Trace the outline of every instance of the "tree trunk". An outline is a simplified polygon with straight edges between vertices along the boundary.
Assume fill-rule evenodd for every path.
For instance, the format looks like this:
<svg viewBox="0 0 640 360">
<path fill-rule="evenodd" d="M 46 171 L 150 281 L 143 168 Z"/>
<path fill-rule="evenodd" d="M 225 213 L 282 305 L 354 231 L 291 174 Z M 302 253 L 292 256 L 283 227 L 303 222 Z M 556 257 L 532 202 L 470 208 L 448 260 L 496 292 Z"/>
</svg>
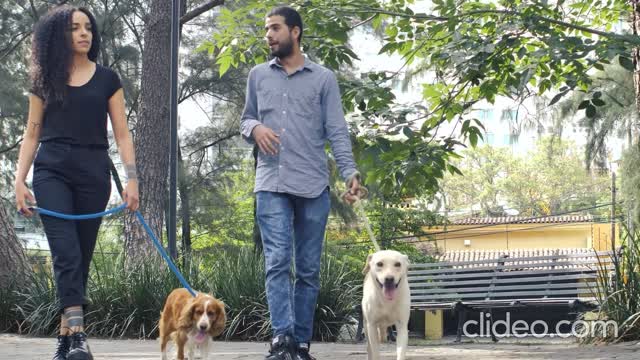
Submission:
<svg viewBox="0 0 640 360">
<path fill-rule="evenodd" d="M 254 218 L 253 227 L 253 237 L 254 247 L 257 252 L 262 253 L 263 248 L 261 235 L 257 219 L 257 201 L 256 196 L 257 195 L 253 194 L 254 199 L 253 204 L 253 220 Z M 259 150 L 256 144 L 253 149 L 254 165 L 254 174 L 257 169 L 258 153 Z"/>
<path fill-rule="evenodd" d="M 179 139 L 177 148 L 178 154 L 178 195 L 180 200 L 181 222 L 182 251 L 185 264 L 185 266 L 190 259 L 191 251 L 191 238 L 190 215 L 190 211 L 189 190 L 186 179 L 186 175 L 187 171 L 184 164 Z M 180 17 L 182 18 L 187 11 L 187 1 L 181 1 Z M 182 21 L 179 26 L 180 30 L 180 41 L 182 41 L 182 33 L 183 25 Z"/>
<path fill-rule="evenodd" d="M 178 154 L 179 174 L 178 181 L 182 223 L 181 225 L 182 231 L 182 249 L 185 259 L 189 257 L 191 250 L 191 238 L 190 215 L 189 189 L 187 183 L 186 175 L 187 171 L 185 168 L 180 146 L 178 146 Z"/>
<path fill-rule="evenodd" d="M 14 223 L 12 218 L 2 203 L 0 203 L 0 260 L 0 288 L 7 288 L 11 283 L 15 279 L 20 275 L 25 275 L 30 271 L 27 259 L 21 244 L 16 235 L 14 228 Z"/>
<path fill-rule="evenodd" d="M 638 146 L 638 128 L 640 125 L 638 122 L 640 118 L 640 47 L 635 47 L 632 51 L 632 58 L 635 70 L 633 75 L 635 92 L 636 106 L 636 112 L 631 124 L 629 126 L 628 141 L 629 149 L 631 149 L 634 144 Z M 631 26 L 633 35 L 637 36 L 640 35 L 640 1 L 636 0 L 631 0 L 632 11 Z M 632 209 L 633 217 L 634 221 L 629 221 L 629 229 L 627 229 L 631 234 L 635 233 L 635 228 L 638 223 L 640 223 L 639 215 L 637 212 L 637 199 L 633 203 L 628 204 L 627 208 Z"/>
<path fill-rule="evenodd" d="M 635 68 L 634 79 L 636 102 L 637 113 L 640 113 L 640 48 L 637 47 L 632 50 L 633 56 L 633 61 Z M 640 2 L 637 0 L 632 0 L 631 3 L 633 8 L 632 19 L 632 31 L 633 35 L 638 36 L 640 33 Z"/>
<path fill-rule="evenodd" d="M 170 61 L 170 24 L 172 5 L 170 1 L 162 0 L 152 0 L 144 36 L 144 50 L 142 59 L 141 99 L 134 141 L 138 170 L 141 213 L 155 234 L 161 239 L 164 219 L 164 206 L 167 189 L 167 178 L 169 162 L 169 127 Z M 125 244 L 129 263 L 135 262 L 154 253 L 153 247 L 148 244 L 149 238 L 133 214 L 127 214 L 125 221 Z"/>
</svg>

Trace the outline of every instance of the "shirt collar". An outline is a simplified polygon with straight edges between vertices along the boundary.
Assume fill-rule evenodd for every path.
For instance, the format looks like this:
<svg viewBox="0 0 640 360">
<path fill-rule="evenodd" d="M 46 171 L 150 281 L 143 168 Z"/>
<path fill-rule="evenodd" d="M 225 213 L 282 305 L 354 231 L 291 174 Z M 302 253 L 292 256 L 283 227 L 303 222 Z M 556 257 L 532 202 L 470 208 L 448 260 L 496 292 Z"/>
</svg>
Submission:
<svg viewBox="0 0 640 360">
<path fill-rule="evenodd" d="M 309 60 L 307 56 L 305 54 L 304 59 L 304 65 L 300 68 L 295 71 L 300 71 L 304 69 L 311 71 L 313 71 L 313 63 Z M 269 61 L 269 66 L 272 67 L 276 66 L 282 68 L 283 68 L 279 60 L 279 58 L 275 57 Z"/>
</svg>

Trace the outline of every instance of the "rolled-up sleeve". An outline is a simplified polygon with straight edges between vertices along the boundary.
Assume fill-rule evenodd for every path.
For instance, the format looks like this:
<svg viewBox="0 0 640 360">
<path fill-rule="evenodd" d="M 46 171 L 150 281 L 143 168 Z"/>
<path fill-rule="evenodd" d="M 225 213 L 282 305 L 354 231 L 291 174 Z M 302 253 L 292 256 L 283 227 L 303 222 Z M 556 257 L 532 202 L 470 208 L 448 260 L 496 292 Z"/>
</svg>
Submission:
<svg viewBox="0 0 640 360">
<path fill-rule="evenodd" d="M 247 83 L 245 104 L 240 122 L 240 131 L 243 138 L 246 141 L 250 144 L 256 144 L 252 136 L 251 136 L 253 129 L 261 123 L 258 119 L 257 98 L 255 69 L 252 69 L 249 74 Z"/>
<path fill-rule="evenodd" d="M 357 172 L 356 165 L 354 160 L 348 127 L 344 116 L 338 83 L 336 78 L 333 72 L 329 71 L 326 78 L 322 91 L 322 111 L 325 131 L 328 139 L 342 179 L 345 180 Z"/>
</svg>

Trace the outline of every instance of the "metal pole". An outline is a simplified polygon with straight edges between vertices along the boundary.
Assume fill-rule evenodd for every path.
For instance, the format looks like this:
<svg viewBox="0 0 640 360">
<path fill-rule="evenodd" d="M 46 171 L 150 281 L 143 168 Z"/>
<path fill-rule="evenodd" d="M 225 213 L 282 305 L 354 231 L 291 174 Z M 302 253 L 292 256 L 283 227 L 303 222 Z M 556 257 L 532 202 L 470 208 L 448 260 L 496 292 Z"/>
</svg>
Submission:
<svg viewBox="0 0 640 360">
<path fill-rule="evenodd" d="M 612 171 L 611 188 L 611 196 L 612 200 L 610 220 L 611 224 L 611 242 L 612 250 L 615 255 L 616 247 L 615 237 L 616 231 L 616 218 L 615 220 L 616 215 L 615 211 L 616 201 L 616 173 Z"/>
<path fill-rule="evenodd" d="M 177 207 L 177 140 L 178 128 L 177 124 L 178 92 L 178 55 L 180 31 L 179 23 L 180 11 L 180 0 L 173 0 L 171 28 L 171 68 L 170 91 L 170 172 L 170 179 L 169 188 L 170 192 L 168 228 L 168 236 L 169 254 L 173 259 L 177 259 L 176 233 Z"/>
</svg>

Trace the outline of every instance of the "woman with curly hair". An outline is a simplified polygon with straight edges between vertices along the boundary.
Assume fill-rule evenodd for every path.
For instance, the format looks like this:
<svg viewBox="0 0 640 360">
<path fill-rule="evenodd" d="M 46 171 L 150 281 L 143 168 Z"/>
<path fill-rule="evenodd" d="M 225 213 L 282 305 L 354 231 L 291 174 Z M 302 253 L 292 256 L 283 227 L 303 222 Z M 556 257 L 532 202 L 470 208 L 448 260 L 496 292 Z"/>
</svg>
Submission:
<svg viewBox="0 0 640 360">
<path fill-rule="evenodd" d="M 84 214 L 104 211 L 110 196 L 111 185 L 109 171 L 107 116 L 111 119 L 113 132 L 128 179 L 123 195 L 130 210 L 137 210 L 139 203 L 134 148 L 126 121 L 124 95 L 119 77 L 115 72 L 96 63 L 100 47 L 100 40 L 95 18 L 88 9 L 63 5 L 51 10 L 41 18 L 35 26 L 32 42 L 31 79 L 28 120 L 20 150 L 15 184 L 17 209 L 26 216 L 32 216 L 29 206 L 37 201 L 39 207 L 67 214 Z M 60 331 L 54 360 L 67 359 L 72 360 L 93 359 L 87 343 L 87 336 L 84 330 L 84 314 L 87 303 L 85 297 L 89 270 L 101 219 L 73 221 L 40 215 L 51 251 L 57 292 L 61 313 Z M 24 183 L 32 164 L 34 197 Z"/>
</svg>

